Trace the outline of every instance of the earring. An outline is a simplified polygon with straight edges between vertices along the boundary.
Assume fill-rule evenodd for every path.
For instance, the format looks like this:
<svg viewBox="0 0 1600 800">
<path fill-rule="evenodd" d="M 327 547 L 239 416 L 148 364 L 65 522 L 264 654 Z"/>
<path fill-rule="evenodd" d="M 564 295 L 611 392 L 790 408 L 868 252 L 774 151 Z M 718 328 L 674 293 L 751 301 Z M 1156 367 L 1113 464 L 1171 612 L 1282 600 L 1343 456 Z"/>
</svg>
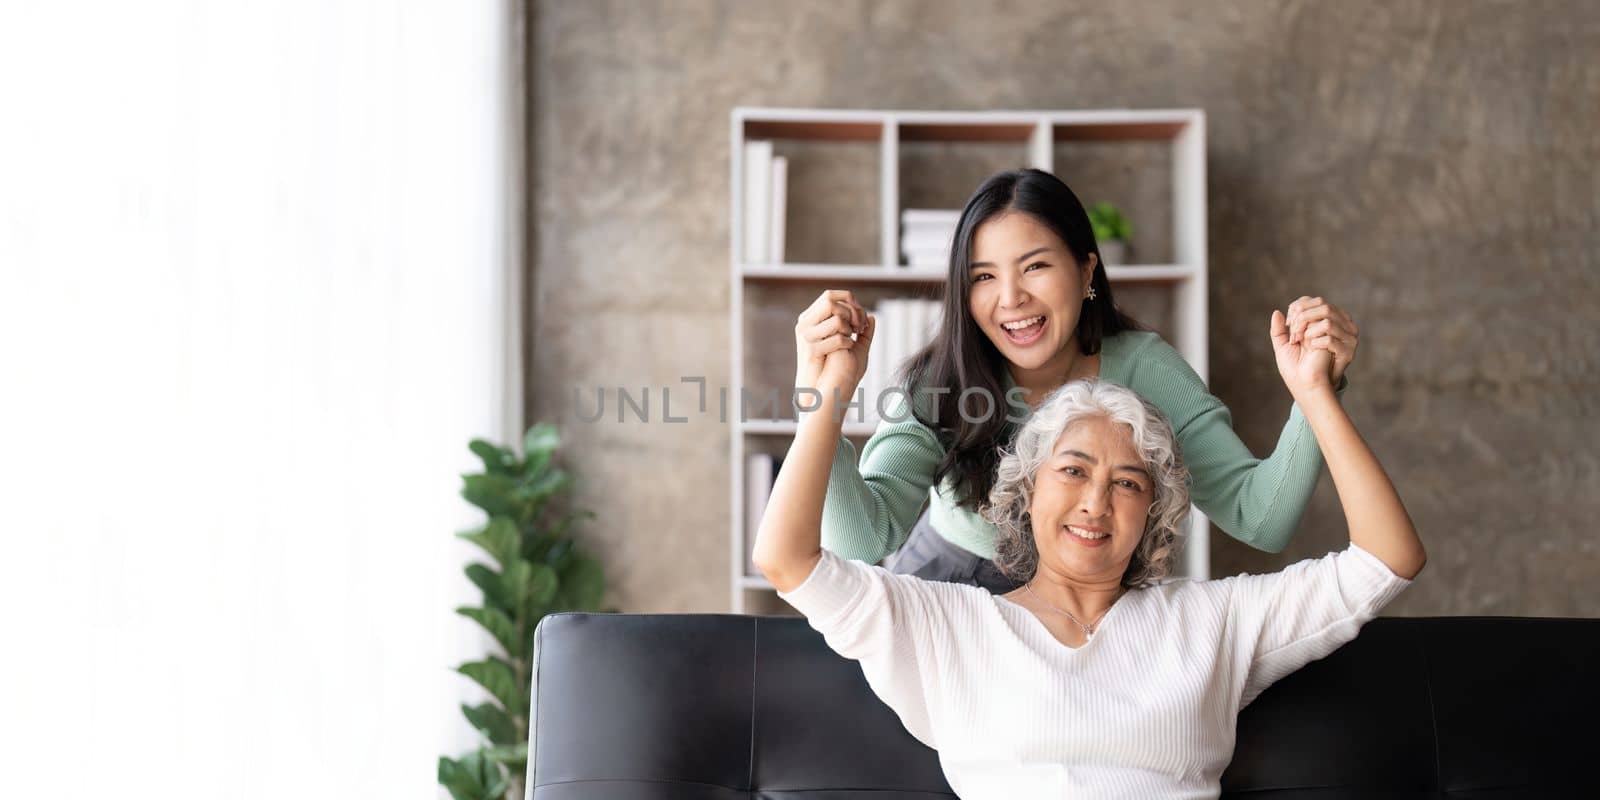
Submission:
<svg viewBox="0 0 1600 800">
<path fill-rule="evenodd" d="M 1092 300 L 1096 299 L 1096 293 L 1094 287 L 1091 285 L 1088 289 L 1085 296 L 1086 300 Z"/>
</svg>

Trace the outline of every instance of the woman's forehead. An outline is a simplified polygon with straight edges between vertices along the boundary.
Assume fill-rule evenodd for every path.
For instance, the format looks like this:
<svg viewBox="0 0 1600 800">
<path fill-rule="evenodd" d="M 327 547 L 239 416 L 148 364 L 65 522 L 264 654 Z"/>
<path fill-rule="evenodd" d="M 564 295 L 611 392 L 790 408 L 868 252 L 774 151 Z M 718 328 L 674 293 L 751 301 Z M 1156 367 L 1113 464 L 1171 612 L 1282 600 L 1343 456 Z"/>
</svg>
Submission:
<svg viewBox="0 0 1600 800">
<path fill-rule="evenodd" d="M 980 224 L 974 235 L 974 250 L 985 253 L 981 258 L 976 251 L 974 260 L 1001 260 L 1009 262 L 1010 258 L 1037 247 L 1060 249 L 1063 243 L 1053 230 L 1027 212 L 1006 211 Z"/>
<path fill-rule="evenodd" d="M 1112 461 L 1122 464 L 1142 464 L 1143 460 L 1134 442 L 1132 429 L 1129 425 L 1114 421 L 1104 416 L 1096 415 L 1071 421 L 1057 439 L 1051 451 L 1052 457 L 1069 453 L 1089 461 Z"/>
</svg>

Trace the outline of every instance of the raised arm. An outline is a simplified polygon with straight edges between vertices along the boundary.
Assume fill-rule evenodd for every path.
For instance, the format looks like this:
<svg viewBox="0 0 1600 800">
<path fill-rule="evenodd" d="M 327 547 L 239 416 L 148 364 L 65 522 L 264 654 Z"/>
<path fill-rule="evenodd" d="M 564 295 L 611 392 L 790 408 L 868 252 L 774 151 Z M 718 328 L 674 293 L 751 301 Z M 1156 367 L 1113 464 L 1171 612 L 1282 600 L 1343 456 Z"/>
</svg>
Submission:
<svg viewBox="0 0 1600 800">
<path fill-rule="evenodd" d="M 1336 346 L 1327 332 L 1318 330 L 1299 336 L 1280 311 L 1272 313 L 1270 333 L 1279 372 L 1302 411 L 1325 456 L 1347 518 L 1352 546 L 1320 558 L 1298 562 L 1277 573 L 1238 576 L 1201 585 L 1204 590 L 1223 592 L 1231 619 L 1228 626 L 1246 671 L 1237 674 L 1240 705 L 1248 704 L 1267 686 L 1312 661 L 1324 657 L 1357 636 L 1359 629 L 1410 584 L 1422 567 L 1426 555 L 1394 487 L 1334 395 L 1332 369 Z"/>
<path fill-rule="evenodd" d="M 1352 543 L 1380 559 L 1393 574 L 1409 580 L 1421 571 L 1426 559 L 1424 548 L 1389 477 L 1335 396 L 1332 375 L 1337 344 L 1333 335 L 1313 329 L 1294 342 L 1282 311 L 1274 311 L 1270 323 L 1270 334 L 1280 375 L 1307 419 L 1325 458 L 1343 507 Z"/>
<path fill-rule="evenodd" d="M 864 447 L 859 463 L 854 446 L 841 435 L 835 439 L 821 524 L 823 547 L 847 559 L 875 563 L 902 546 L 920 511 L 944 452 L 933 432 L 915 418 L 908 404 L 885 410 L 887 417 Z M 816 358 L 817 349 L 828 347 L 837 335 L 855 332 L 865 325 L 867 316 L 849 291 L 829 290 L 798 316 L 795 331 L 797 350 L 796 388 L 814 388 L 823 363 Z M 904 395 L 890 393 L 891 400 Z"/>
<path fill-rule="evenodd" d="M 864 373 L 876 322 L 845 292 L 825 292 L 801 317 L 796 326 L 797 354 L 796 386 L 814 388 L 823 396 L 819 407 L 800 416 L 797 433 L 778 476 L 761 523 L 753 554 L 756 565 L 779 591 L 789 592 L 806 580 L 820 559 L 822 512 L 835 452 L 842 429 L 841 404 L 852 396 Z"/>
<path fill-rule="evenodd" d="M 1160 406 L 1172 421 L 1193 479 L 1192 500 L 1223 531 L 1254 548 L 1279 553 L 1291 540 L 1314 491 L 1324 463 L 1312 431 L 1299 405 L 1293 406 L 1275 447 L 1267 457 L 1257 459 L 1237 436 L 1228 407 L 1212 395 L 1182 355 L 1158 337 L 1151 334 L 1129 360 L 1132 371 L 1128 385 Z M 1356 352 L 1359 334 L 1351 315 L 1321 297 L 1302 297 L 1289 304 L 1287 322 L 1291 341 L 1327 334 L 1334 342 L 1332 376 L 1338 388 Z"/>
<path fill-rule="evenodd" d="M 836 653 L 859 661 L 873 691 L 896 713 L 912 735 L 929 747 L 938 747 L 934 729 L 937 695 L 927 691 L 926 665 L 939 661 L 932 632 L 949 627 L 928 582 L 843 558 L 821 549 L 820 523 L 834 449 L 841 432 L 843 404 L 849 400 L 865 372 L 876 321 L 860 310 L 858 327 L 848 321 L 859 309 L 852 300 L 838 300 L 826 292 L 808 312 L 813 325 L 833 326 L 837 332 L 810 338 L 797 326 L 798 365 L 796 386 L 816 388 L 824 398 L 817 408 L 802 413 L 796 435 L 776 481 L 755 543 L 754 562 L 785 600 L 802 613 Z"/>
</svg>

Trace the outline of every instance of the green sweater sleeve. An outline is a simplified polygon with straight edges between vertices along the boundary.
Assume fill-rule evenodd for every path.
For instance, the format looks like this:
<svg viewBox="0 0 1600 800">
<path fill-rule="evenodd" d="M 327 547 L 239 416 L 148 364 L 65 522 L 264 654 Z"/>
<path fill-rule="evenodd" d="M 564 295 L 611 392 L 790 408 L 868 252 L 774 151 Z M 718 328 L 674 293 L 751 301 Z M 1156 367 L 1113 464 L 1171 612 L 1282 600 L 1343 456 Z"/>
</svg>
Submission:
<svg viewBox="0 0 1600 800">
<path fill-rule="evenodd" d="M 1229 409 L 1208 391 L 1204 383 L 1177 351 L 1154 335 L 1132 360 L 1133 374 L 1128 386 L 1154 402 L 1171 419 L 1192 479 L 1192 500 L 1222 531 L 1255 548 L 1272 553 L 1283 551 L 1294 534 L 1319 478 L 1324 459 L 1309 425 L 1297 406 L 1293 407 L 1271 455 L 1257 460 L 1234 432 Z"/>
<path fill-rule="evenodd" d="M 822 519 L 821 540 L 824 548 L 848 559 L 876 563 L 903 545 L 921 510 L 944 452 L 933 432 L 907 413 L 903 404 L 882 423 L 864 447 L 859 467 L 853 445 L 842 437 L 836 449 L 826 493 Z"/>
</svg>

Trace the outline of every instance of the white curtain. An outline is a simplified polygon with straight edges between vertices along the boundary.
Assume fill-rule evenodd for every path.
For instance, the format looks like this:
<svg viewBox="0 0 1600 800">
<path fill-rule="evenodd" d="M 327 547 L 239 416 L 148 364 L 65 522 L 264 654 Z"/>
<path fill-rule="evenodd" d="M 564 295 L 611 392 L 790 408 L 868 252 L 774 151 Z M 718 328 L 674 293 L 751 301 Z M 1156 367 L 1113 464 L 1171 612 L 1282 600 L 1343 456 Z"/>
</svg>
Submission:
<svg viewBox="0 0 1600 800">
<path fill-rule="evenodd" d="M 480 695 L 450 667 L 481 652 L 485 641 L 452 608 L 475 597 L 459 569 L 472 553 L 452 535 L 480 518 L 457 495 L 471 436 L 509 439 L 519 431 L 520 4 L 515 2 L 0 2 L 0 493 L 0 753 L 0 797 L 437 797 L 436 760 L 475 741 L 455 707 Z"/>
</svg>

